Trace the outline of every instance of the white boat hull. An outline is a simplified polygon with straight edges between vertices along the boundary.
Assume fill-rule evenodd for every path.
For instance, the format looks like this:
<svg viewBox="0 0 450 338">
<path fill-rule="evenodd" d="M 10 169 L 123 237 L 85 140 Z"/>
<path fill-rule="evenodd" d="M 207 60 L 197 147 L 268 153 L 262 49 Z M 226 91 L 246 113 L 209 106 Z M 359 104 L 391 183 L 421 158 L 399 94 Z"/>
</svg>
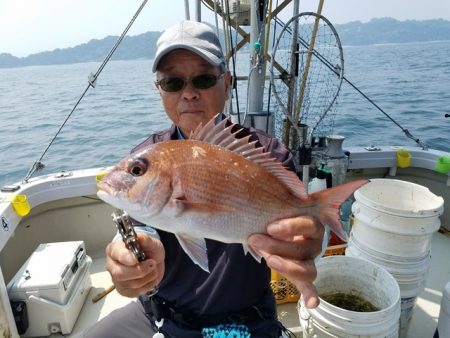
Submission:
<svg viewBox="0 0 450 338">
<path fill-rule="evenodd" d="M 115 234 L 116 230 L 111 218 L 113 208 L 105 204 L 96 197 L 96 177 L 103 172 L 106 168 L 93 168 L 91 169 L 48 175 L 30 179 L 28 183 L 20 185 L 19 190 L 11 193 L 0 193 L 0 216 L 3 228 L 0 232 L 0 292 L 3 308 L 3 322 L 8 322 L 13 337 L 18 336 L 8 299 L 6 285 L 29 256 L 40 243 L 79 240 L 85 241 L 87 253 L 94 259 L 91 267 L 92 287 L 72 334 L 76 333 L 106 315 L 114 309 L 132 301 L 119 295 L 114 291 L 98 303 L 92 305 L 90 298 L 111 285 L 109 274 L 104 269 L 104 249 Z M 347 179 L 390 177 L 413 182 L 426 186 L 435 194 L 443 197 L 446 202 L 450 202 L 450 175 L 436 172 L 434 168 L 437 158 L 449 154 L 433 150 L 425 151 L 418 148 L 406 148 L 412 155 L 411 167 L 404 169 L 397 169 L 395 155 L 399 147 L 383 147 L 378 151 L 370 151 L 364 148 L 347 148 L 349 163 Z M 450 278 L 450 270 L 443 269 L 450 254 L 450 236 L 437 232 L 433 237 L 432 246 L 433 257 L 425 290 L 418 298 L 410 329 L 411 337 L 431 337 L 436 327 L 443 287 Z M 301 331 L 295 303 L 279 305 L 279 316 L 288 328 L 297 333 Z M 31 208 L 30 214 L 24 217 L 18 216 L 9 200 L 16 194 L 26 195 Z M 446 210 L 441 218 L 443 232 L 450 230 L 450 214 Z"/>
</svg>

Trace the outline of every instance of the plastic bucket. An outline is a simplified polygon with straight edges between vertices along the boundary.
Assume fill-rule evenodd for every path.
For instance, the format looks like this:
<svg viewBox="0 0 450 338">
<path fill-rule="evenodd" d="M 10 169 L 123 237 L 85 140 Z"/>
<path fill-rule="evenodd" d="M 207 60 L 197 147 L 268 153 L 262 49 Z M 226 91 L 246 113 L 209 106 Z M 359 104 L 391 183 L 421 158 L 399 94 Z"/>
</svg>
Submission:
<svg viewBox="0 0 450 338">
<path fill-rule="evenodd" d="M 300 323 L 302 327 L 303 337 L 307 338 L 342 337 L 348 338 L 359 337 L 398 337 L 399 329 L 398 325 L 400 314 L 400 292 L 397 282 L 387 270 L 375 264 L 354 257 L 338 256 L 322 257 L 317 263 L 318 277 L 314 283 L 321 298 L 320 305 L 314 309 L 306 309 L 302 298 L 299 303 Z M 322 296 L 335 293 L 351 294 L 360 297 L 374 305 L 379 310 L 371 312 L 359 312 L 347 310 L 336 306 L 323 300 Z"/>
<path fill-rule="evenodd" d="M 388 179 L 376 179 L 357 190 L 354 195 L 355 201 L 352 206 L 353 217 L 354 221 L 349 242 L 346 251 L 346 255 L 365 259 L 385 268 L 392 274 L 399 284 L 401 296 L 400 336 L 405 337 L 418 294 L 423 291 L 426 283 L 430 261 L 430 250 L 432 234 L 440 228 L 439 216 L 443 213 L 443 199 L 433 194 L 425 187 L 410 182 Z"/>
<path fill-rule="evenodd" d="M 354 216 L 352 231 L 355 238 L 367 248 L 393 256 L 423 258 L 429 254 L 432 235 L 440 228 L 439 216 L 443 213 L 444 200 L 430 192 L 428 188 L 413 183 L 390 179 L 374 179 L 354 192 L 355 200 L 352 206 L 352 212 Z"/>
<path fill-rule="evenodd" d="M 424 289 L 428 273 L 431 260 L 431 255 L 429 254 L 423 258 L 415 260 L 407 259 L 400 257 L 395 257 L 380 253 L 370 252 L 354 239 L 354 238 L 351 234 L 345 253 L 347 256 L 360 258 L 371 262 L 383 267 L 389 272 L 390 272 L 399 284 L 402 297 L 408 298 L 417 296 Z"/>
<path fill-rule="evenodd" d="M 391 256 L 380 253 L 371 252 L 363 249 L 363 246 L 356 242 L 354 237 L 351 234 L 345 254 L 349 257 L 355 257 L 369 261 L 385 268 L 395 279 L 398 283 L 400 289 L 401 303 L 400 326 L 400 337 L 405 337 L 408 329 L 418 295 L 424 290 L 428 274 L 431 257 L 430 254 L 422 259 L 414 260 Z"/>
</svg>

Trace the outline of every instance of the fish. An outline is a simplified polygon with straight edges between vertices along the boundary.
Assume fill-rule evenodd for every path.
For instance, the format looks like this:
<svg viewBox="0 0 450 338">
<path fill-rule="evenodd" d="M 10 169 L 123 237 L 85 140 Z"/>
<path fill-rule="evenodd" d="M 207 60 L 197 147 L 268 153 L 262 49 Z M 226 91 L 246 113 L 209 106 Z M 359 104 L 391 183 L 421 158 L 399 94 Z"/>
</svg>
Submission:
<svg viewBox="0 0 450 338">
<path fill-rule="evenodd" d="M 97 197 L 116 208 L 124 210 L 133 218 L 152 227 L 174 233 L 185 253 L 205 271 L 209 272 L 207 252 L 205 238 L 227 243 L 241 243 L 245 254 L 249 253 L 260 263 L 262 256 L 248 245 L 249 235 L 257 233 L 267 234 L 266 228 L 269 224 L 280 219 L 309 215 L 317 217 L 322 224 L 327 224 L 342 240 L 347 240 L 347 235 L 340 220 L 339 207 L 357 189 L 369 181 L 365 180 L 354 181 L 308 195 L 302 182 L 294 172 L 287 169 L 254 141 L 250 142 L 250 135 L 239 139 L 236 135 L 242 130 L 232 131 L 234 125 L 225 118 L 217 124 L 215 117 L 203 126 L 199 125 L 186 140 L 171 140 L 153 144 L 125 157 L 105 175 L 98 184 Z"/>
</svg>

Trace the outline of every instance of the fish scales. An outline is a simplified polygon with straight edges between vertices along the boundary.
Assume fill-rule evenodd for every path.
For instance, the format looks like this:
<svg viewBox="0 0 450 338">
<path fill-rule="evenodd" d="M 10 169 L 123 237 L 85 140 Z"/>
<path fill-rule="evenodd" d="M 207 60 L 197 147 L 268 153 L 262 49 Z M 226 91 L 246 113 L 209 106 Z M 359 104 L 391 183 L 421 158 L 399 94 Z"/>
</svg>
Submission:
<svg viewBox="0 0 450 338">
<path fill-rule="evenodd" d="M 204 215 L 217 232 L 232 231 L 231 238 L 223 238 L 222 241 L 233 242 L 245 240 L 251 233 L 264 232 L 267 221 L 275 216 L 274 211 L 279 214 L 282 209 L 287 209 L 289 191 L 267 172 L 257 164 L 249 161 L 233 153 L 224 155 L 221 148 L 213 145 L 197 141 L 188 140 L 183 142 L 172 141 L 178 144 L 177 149 L 172 151 L 173 168 L 178 171 L 182 182 L 186 182 L 185 199 L 193 201 L 200 201 L 220 205 L 221 209 L 218 213 L 224 215 L 223 219 L 216 215 L 217 222 L 211 223 L 211 215 Z M 203 222 L 198 214 L 191 222 Z M 291 207 L 298 211 L 298 206 L 291 203 Z M 267 182 L 264 186 L 257 183 L 262 181 Z M 287 215 L 293 215 L 296 211 L 292 211 Z"/>
<path fill-rule="evenodd" d="M 208 157 L 201 158 L 197 157 L 195 161 L 187 160 L 184 165 L 179 163 L 183 181 L 191 183 L 186 191 L 186 198 L 191 199 L 209 201 L 222 205 L 225 210 L 229 209 L 228 214 L 234 215 L 239 214 L 241 218 L 233 217 L 240 223 L 236 223 L 241 229 L 243 225 L 250 225 L 245 234 L 263 231 L 268 219 L 275 217 L 295 215 L 298 211 L 300 205 L 292 203 L 292 193 L 270 173 L 257 164 L 249 161 L 233 153 L 227 154 L 217 161 L 211 160 L 209 156 L 213 158 L 215 153 L 223 154 L 222 150 L 216 146 L 192 141 L 184 141 L 179 150 L 185 154 L 190 154 L 182 148 L 202 147 L 207 150 Z M 184 163 L 183 158 L 178 158 L 179 161 Z M 186 170 L 182 170 L 181 166 L 186 166 Z M 264 185 L 258 184 L 264 181 Z"/>
</svg>

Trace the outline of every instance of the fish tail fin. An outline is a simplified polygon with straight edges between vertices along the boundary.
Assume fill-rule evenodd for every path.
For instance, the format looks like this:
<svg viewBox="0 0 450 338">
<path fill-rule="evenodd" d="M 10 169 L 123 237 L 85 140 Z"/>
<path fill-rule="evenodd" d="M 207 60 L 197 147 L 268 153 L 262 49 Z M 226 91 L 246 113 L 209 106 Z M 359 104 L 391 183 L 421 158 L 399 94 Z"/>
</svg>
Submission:
<svg viewBox="0 0 450 338">
<path fill-rule="evenodd" d="M 339 209 L 343 202 L 353 194 L 353 192 L 363 185 L 369 182 L 366 180 L 358 180 L 320 191 L 316 192 L 310 195 L 310 198 L 315 199 L 317 204 L 315 217 L 318 217 L 322 224 L 328 224 L 333 232 L 344 241 L 347 243 L 348 237 L 343 227 L 340 217 Z"/>
</svg>

